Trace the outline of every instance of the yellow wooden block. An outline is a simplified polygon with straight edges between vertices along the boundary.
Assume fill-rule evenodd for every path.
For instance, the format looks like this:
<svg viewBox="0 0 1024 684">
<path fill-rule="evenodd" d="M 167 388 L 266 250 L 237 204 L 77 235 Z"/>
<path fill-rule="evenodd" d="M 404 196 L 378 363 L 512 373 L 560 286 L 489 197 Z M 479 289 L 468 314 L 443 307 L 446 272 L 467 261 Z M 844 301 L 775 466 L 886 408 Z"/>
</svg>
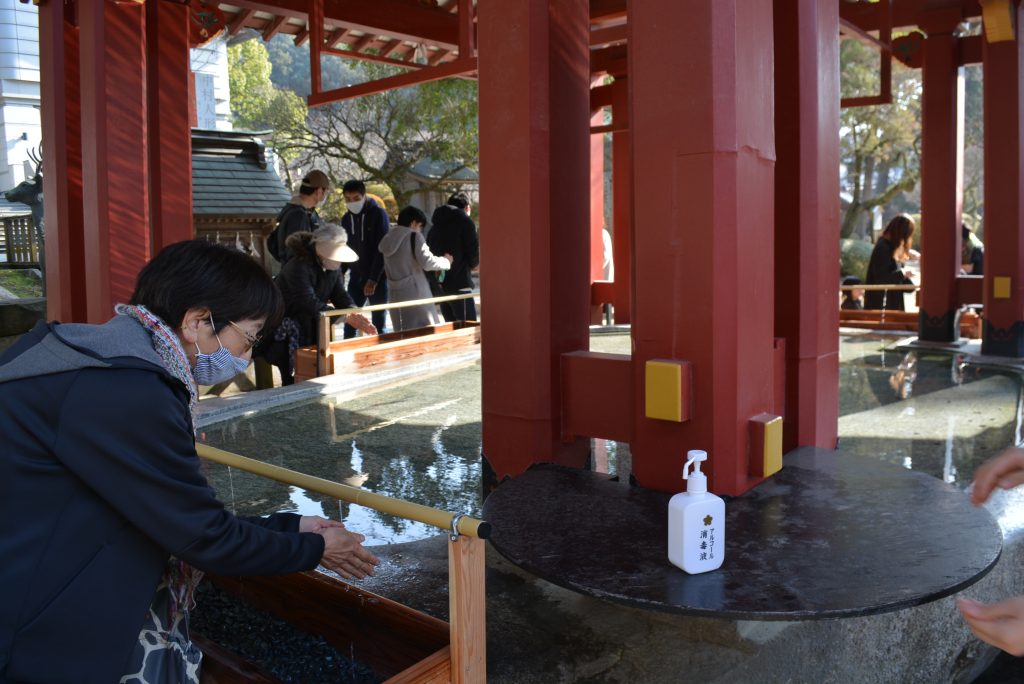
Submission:
<svg viewBox="0 0 1024 684">
<path fill-rule="evenodd" d="M 765 424 L 764 443 L 764 477 L 768 477 L 782 469 L 782 464 L 783 419 L 779 416 Z"/>
<path fill-rule="evenodd" d="M 645 417 L 654 419 L 681 422 L 689 419 L 689 365 L 686 361 L 664 360 L 648 360 L 645 365 Z"/>
<path fill-rule="evenodd" d="M 993 297 L 996 299 L 1009 299 L 1011 296 L 1011 277 L 993 277 Z"/>
<path fill-rule="evenodd" d="M 749 474 L 754 477 L 767 478 L 782 469 L 783 418 L 765 412 L 750 419 L 750 449 Z"/>
<path fill-rule="evenodd" d="M 1010 0 L 978 0 L 982 8 L 982 13 L 985 39 L 988 43 L 1009 42 L 1015 40 L 1014 27 L 1014 3 Z"/>
</svg>

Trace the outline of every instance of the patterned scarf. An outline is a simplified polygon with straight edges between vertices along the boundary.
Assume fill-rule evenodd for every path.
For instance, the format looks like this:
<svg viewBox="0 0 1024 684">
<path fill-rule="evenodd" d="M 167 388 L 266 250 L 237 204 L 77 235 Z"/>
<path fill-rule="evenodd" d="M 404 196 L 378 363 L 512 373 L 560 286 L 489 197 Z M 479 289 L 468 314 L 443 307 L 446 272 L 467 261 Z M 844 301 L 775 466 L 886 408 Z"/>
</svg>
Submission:
<svg viewBox="0 0 1024 684">
<path fill-rule="evenodd" d="M 188 390 L 190 397 L 189 406 L 193 424 L 193 432 L 195 428 L 195 415 L 198 402 L 197 386 L 186 354 L 178 337 L 166 323 L 143 306 L 139 305 L 118 304 L 115 308 L 116 314 L 127 316 L 137 321 L 151 336 L 153 347 L 168 372 L 183 383 Z"/>
</svg>

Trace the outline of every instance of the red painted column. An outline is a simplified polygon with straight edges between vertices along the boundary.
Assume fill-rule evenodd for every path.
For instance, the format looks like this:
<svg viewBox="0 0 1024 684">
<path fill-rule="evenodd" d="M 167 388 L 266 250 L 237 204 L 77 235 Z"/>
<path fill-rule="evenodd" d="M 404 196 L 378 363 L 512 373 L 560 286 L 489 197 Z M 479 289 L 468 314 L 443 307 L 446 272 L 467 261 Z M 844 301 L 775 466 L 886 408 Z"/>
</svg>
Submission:
<svg viewBox="0 0 1024 684">
<path fill-rule="evenodd" d="M 150 207 L 154 253 L 170 243 L 194 238 L 191 183 L 191 141 L 190 108 L 182 105 L 189 101 L 191 81 L 189 31 L 189 6 L 168 2 L 150 2 L 146 4 L 147 74 L 150 192 Z"/>
<path fill-rule="evenodd" d="M 1024 356 L 1024 230 L 1024 123 L 1024 38 L 1023 34 L 1024 8 L 1017 7 L 1017 40 L 1008 42 L 983 44 L 984 91 L 985 257 L 984 326 L 982 348 L 984 354 L 1018 357 Z"/>
<path fill-rule="evenodd" d="M 919 333 L 922 341 L 951 342 L 960 339 L 956 313 L 958 308 L 956 279 L 960 266 L 960 229 L 962 214 L 963 180 L 964 84 L 959 72 L 958 38 L 953 33 L 959 22 L 959 12 L 948 20 L 938 16 L 921 24 L 927 35 L 924 46 L 922 111 L 921 220 L 927 231 L 927 245 L 921 256 L 922 281 Z"/>
<path fill-rule="evenodd" d="M 590 134 L 590 174 L 589 178 L 590 198 L 589 212 L 590 220 L 590 281 L 603 280 L 603 240 L 602 231 L 605 225 L 604 213 L 605 190 L 604 185 L 605 163 L 605 134 Z M 604 124 L 604 110 L 596 112 L 589 123 L 593 126 L 600 126 Z"/>
<path fill-rule="evenodd" d="M 79 30 L 73 23 L 72 8 L 60 1 L 40 4 L 39 15 L 41 82 L 41 115 L 44 145 L 43 150 L 44 220 L 48 318 L 68 322 L 86 320 L 86 285 L 83 246 L 81 133 L 79 91 Z"/>
<path fill-rule="evenodd" d="M 838 221 L 839 115 L 838 4 L 832 0 L 774 0 L 775 73 L 775 137 L 777 153 L 775 196 L 775 334 L 785 340 L 784 452 L 804 444 L 833 449 L 837 440 L 838 414 Z"/>
<path fill-rule="evenodd" d="M 632 445 L 634 475 L 641 485 L 664 490 L 680 490 L 684 485 L 680 477 L 686 449 L 707 449 L 710 455 L 710 487 L 717 492 L 737 495 L 759 481 L 749 476 L 750 418 L 771 410 L 773 401 L 774 283 L 774 69 L 771 0 L 633 0 L 629 1 L 631 110 L 630 123 L 633 146 L 633 187 L 644 189 L 633 205 L 634 227 L 635 309 L 633 313 L 633 357 L 637 414 Z M 681 423 L 644 418 L 644 362 L 653 359 L 683 360 L 692 363 L 693 412 L 689 421 Z"/>
<path fill-rule="evenodd" d="M 130 299 L 136 275 L 150 254 L 146 112 L 146 91 L 145 10 L 143 6 L 103 1 L 78 4 L 80 30 L 83 174 L 84 252 L 87 282 L 87 319 L 94 324 L 111 318 L 113 304 Z"/>
<path fill-rule="evenodd" d="M 525 0 L 518 2 L 486 2 L 478 6 L 481 206 L 488 229 L 481 234 L 481 250 L 488 294 L 486 306 L 487 331 L 482 344 L 483 452 L 498 478 L 519 473 L 533 463 L 547 460 L 581 466 L 587 455 L 585 439 L 561 442 L 560 354 L 587 348 L 589 317 L 589 186 L 590 176 L 588 3 L 584 0 L 550 3 L 545 0 Z"/>
</svg>

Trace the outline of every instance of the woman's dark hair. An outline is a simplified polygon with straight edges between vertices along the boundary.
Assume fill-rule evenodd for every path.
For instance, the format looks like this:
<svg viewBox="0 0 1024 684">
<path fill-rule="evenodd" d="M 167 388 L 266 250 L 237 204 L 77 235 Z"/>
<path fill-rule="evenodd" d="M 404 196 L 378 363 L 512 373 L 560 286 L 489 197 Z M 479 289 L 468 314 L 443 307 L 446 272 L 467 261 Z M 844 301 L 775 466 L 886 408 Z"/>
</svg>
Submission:
<svg viewBox="0 0 1024 684">
<path fill-rule="evenodd" d="M 275 327 L 283 314 L 282 296 L 270 277 L 257 262 L 247 255 L 235 249 L 201 240 L 190 240 L 172 244 L 164 248 L 140 271 L 130 303 L 144 306 L 172 328 L 178 328 L 189 308 L 209 308 L 218 332 L 232 321 L 266 318 L 265 330 Z"/>
<path fill-rule="evenodd" d="M 907 214 L 899 214 L 890 220 L 883 232 L 883 237 L 888 238 L 891 243 L 896 247 L 906 247 L 915 230 L 915 223 L 913 218 Z"/>
<path fill-rule="evenodd" d="M 401 226 L 411 227 L 412 223 L 416 222 L 425 226 L 427 222 L 427 218 L 424 212 L 418 208 L 413 206 L 406 206 L 399 214 L 397 220 L 397 224 Z"/>
<path fill-rule="evenodd" d="M 446 203 L 460 209 L 464 209 L 470 205 L 468 195 L 464 192 L 458 192 L 451 195 Z"/>
</svg>

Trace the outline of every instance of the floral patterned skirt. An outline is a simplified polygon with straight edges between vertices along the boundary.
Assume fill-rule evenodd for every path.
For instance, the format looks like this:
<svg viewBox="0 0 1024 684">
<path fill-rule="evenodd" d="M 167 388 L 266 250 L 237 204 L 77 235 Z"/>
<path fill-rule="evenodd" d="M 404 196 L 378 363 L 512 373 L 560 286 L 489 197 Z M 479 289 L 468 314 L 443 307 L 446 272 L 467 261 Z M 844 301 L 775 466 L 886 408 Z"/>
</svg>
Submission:
<svg viewBox="0 0 1024 684">
<path fill-rule="evenodd" d="M 193 594 L 202 577 L 202 573 L 181 561 L 172 557 L 159 584 L 152 604 L 148 612 L 127 668 L 128 673 L 120 679 L 120 684 L 198 684 L 202 657 L 202 653 L 190 640 L 188 631 L 189 611 L 194 605 Z"/>
</svg>

